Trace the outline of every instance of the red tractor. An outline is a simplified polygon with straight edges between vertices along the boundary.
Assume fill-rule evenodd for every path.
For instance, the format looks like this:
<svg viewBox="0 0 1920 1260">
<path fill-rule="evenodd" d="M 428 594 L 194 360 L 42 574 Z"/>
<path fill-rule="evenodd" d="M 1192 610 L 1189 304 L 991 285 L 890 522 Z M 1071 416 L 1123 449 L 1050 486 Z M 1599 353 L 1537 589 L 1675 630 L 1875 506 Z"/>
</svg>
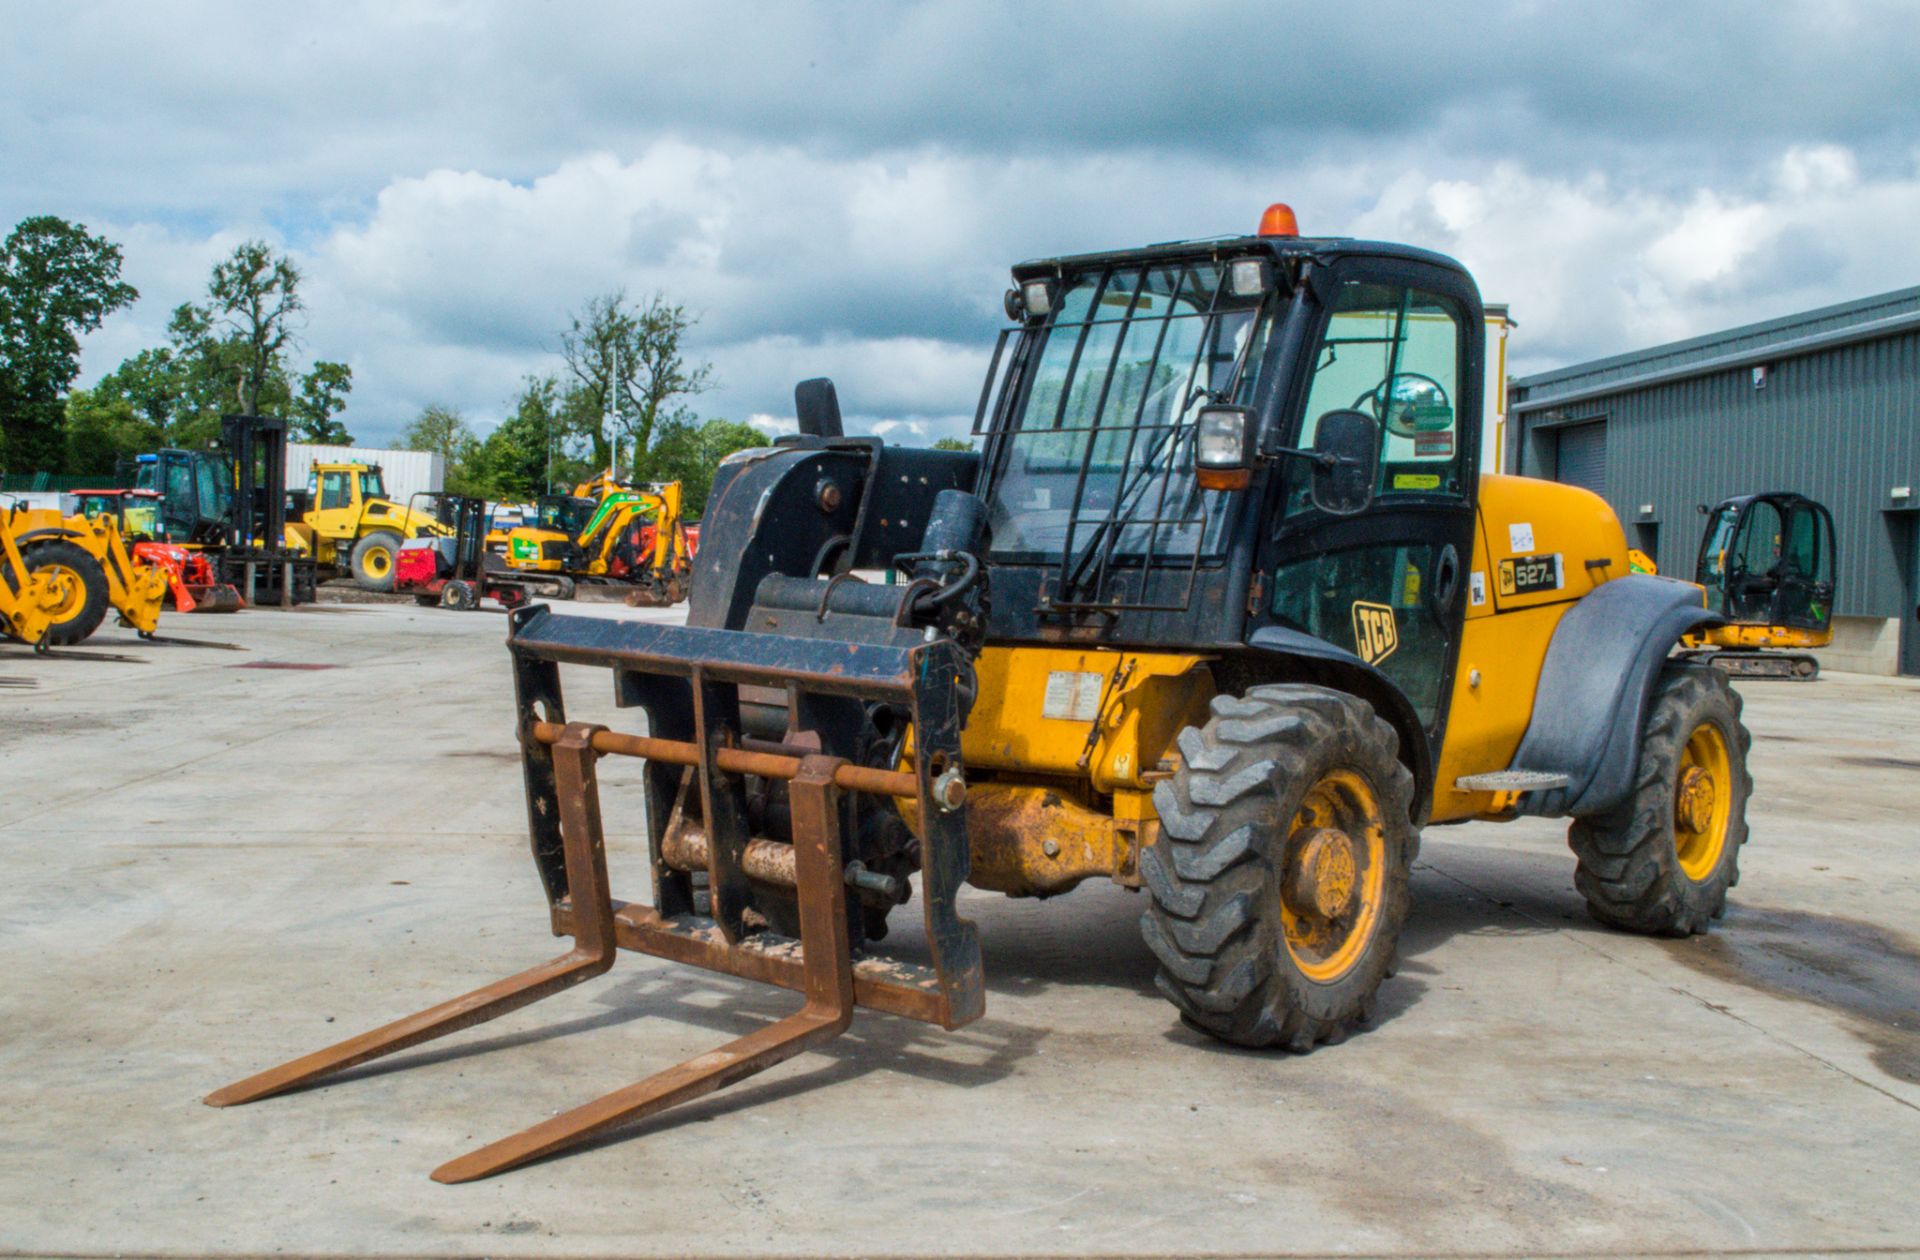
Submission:
<svg viewBox="0 0 1920 1260">
<path fill-rule="evenodd" d="M 235 586 L 219 582 L 210 561 L 203 551 L 171 542 L 161 523 L 162 494 L 151 489 L 85 489 L 71 492 L 75 502 L 74 512 L 91 518 L 102 514 L 113 515 L 137 562 L 160 570 L 167 575 L 169 597 L 177 612 L 232 612 L 245 604 Z"/>
</svg>

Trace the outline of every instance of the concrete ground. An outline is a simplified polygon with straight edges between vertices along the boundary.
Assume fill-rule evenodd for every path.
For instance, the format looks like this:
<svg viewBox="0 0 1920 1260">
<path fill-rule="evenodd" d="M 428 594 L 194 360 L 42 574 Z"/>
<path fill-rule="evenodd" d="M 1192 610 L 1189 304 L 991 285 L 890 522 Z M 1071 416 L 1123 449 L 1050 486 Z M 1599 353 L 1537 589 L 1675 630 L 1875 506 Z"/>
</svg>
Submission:
<svg viewBox="0 0 1920 1260">
<path fill-rule="evenodd" d="M 313 1091 L 219 1112 L 197 1101 L 209 1089 L 556 954 L 526 847 L 501 616 L 385 606 L 167 619 L 164 633 L 238 642 L 246 652 L 144 644 L 108 629 L 90 647 L 135 661 L 43 660 L 0 646 L 0 675 L 39 684 L 0 693 L 0 1252 L 9 1255 L 911 1255 L 1602 1254 L 1920 1251 L 1920 823 L 1920 686 L 1836 675 L 1814 684 L 1747 684 L 1756 797 L 1736 908 L 1713 937 L 1682 943 L 1600 930 L 1584 916 L 1560 825 L 1536 822 L 1429 829 L 1416 875 L 1416 911 L 1374 1029 L 1306 1057 L 1234 1052 L 1186 1031 L 1154 993 L 1134 895 L 1098 886 L 1046 904 L 975 895 L 991 986 L 987 1017 L 956 1035 L 864 1012 L 843 1041 L 597 1147 L 470 1186 L 441 1187 L 425 1175 L 445 1159 L 715 1045 L 793 1008 L 791 995 L 628 955 L 603 979 Z M 646 897 L 632 762 L 602 767 L 617 893 Z M 615 721 L 604 674 L 569 672 L 571 716 Z"/>
</svg>

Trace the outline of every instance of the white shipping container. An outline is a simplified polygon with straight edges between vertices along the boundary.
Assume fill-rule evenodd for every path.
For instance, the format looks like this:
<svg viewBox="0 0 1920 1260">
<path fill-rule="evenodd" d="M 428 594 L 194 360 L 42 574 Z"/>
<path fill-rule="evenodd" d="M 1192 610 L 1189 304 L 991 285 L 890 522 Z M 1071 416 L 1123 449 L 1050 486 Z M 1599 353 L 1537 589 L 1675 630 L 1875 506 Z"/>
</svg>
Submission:
<svg viewBox="0 0 1920 1260">
<path fill-rule="evenodd" d="M 289 443 L 287 447 L 287 485 L 290 490 L 306 489 L 310 470 L 315 463 L 362 463 L 381 466 L 387 497 L 404 506 L 412 494 L 419 492 L 436 492 L 444 489 L 445 459 L 440 453 L 406 450 Z"/>
</svg>

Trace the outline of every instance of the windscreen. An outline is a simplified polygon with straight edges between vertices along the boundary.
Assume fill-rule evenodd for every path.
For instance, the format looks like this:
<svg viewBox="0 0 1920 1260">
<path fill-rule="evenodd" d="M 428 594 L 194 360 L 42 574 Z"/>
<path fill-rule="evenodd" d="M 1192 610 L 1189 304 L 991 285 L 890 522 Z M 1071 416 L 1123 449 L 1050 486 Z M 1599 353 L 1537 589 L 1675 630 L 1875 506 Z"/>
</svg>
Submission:
<svg viewBox="0 0 1920 1260">
<path fill-rule="evenodd" d="M 1229 494 L 1198 489 L 1193 473 L 1193 423 L 1207 403 L 1250 401 L 1271 320 L 1262 315 L 1262 296 L 1234 297 L 1223 284 L 1223 265 L 1202 261 L 1091 271 L 1063 279 L 1056 297 L 1056 313 L 1028 369 L 1005 387 L 1020 391 L 1007 411 L 988 508 L 993 554 L 1002 559 L 1065 558 L 1067 587 L 1084 580 L 1089 566 L 1218 553 Z"/>
</svg>

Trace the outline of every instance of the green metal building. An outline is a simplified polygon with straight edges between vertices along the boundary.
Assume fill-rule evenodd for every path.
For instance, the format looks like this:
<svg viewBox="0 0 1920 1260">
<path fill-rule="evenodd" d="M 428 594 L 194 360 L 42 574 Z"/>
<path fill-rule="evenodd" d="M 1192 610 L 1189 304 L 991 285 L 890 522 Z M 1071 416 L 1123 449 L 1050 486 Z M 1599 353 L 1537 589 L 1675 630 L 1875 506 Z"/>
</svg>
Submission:
<svg viewBox="0 0 1920 1260">
<path fill-rule="evenodd" d="M 1835 646 L 1821 655 L 1828 668 L 1920 675 L 1920 286 L 1526 377 L 1513 384 L 1504 466 L 1511 471 L 1586 486 L 1606 497 L 1627 529 L 1628 541 L 1654 557 L 1662 573 L 1692 577 L 1704 522 L 1698 508 L 1739 493 L 1793 490 L 1827 504 L 1834 516 L 1837 552 Z"/>
</svg>

